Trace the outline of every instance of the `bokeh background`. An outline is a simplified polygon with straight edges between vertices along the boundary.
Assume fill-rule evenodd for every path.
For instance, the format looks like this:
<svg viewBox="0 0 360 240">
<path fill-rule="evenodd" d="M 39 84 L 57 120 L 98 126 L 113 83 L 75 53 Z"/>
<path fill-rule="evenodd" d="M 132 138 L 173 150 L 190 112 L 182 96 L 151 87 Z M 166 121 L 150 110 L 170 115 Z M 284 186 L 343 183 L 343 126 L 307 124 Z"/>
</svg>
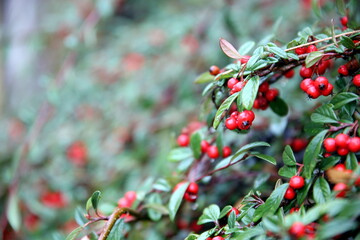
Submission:
<svg viewBox="0 0 360 240">
<path fill-rule="evenodd" d="M 75 213 L 78 206 L 84 206 L 87 199 L 95 189 L 102 191 L 104 197 L 100 209 L 107 214 L 113 210 L 117 201 L 126 191 L 135 190 L 139 192 L 149 179 L 172 175 L 172 165 L 167 162 L 167 155 L 175 143 L 176 136 L 188 122 L 207 119 L 202 118 L 200 110 L 202 86 L 193 84 L 194 79 L 212 65 L 224 66 L 231 61 L 220 51 L 218 43 L 220 36 L 237 46 L 249 40 L 259 42 L 271 39 L 281 45 L 293 39 L 298 31 L 312 23 L 322 24 L 321 12 L 311 13 L 311 1 L 303 0 L 180 0 L 61 0 L 2 0 L 1 5 L 1 18 L 0 103 L 0 225 L 3 239 L 61 239 L 77 226 Z M 161 221 L 157 224 L 145 224 L 136 239 L 166 239 L 165 233 L 169 223 Z M 15 236 L 7 220 L 9 213 L 19 225 L 19 233 Z M 332 1 L 322 1 L 322 11 L 332 12 Z M 325 24 L 330 24 L 328 15 Z"/>
</svg>

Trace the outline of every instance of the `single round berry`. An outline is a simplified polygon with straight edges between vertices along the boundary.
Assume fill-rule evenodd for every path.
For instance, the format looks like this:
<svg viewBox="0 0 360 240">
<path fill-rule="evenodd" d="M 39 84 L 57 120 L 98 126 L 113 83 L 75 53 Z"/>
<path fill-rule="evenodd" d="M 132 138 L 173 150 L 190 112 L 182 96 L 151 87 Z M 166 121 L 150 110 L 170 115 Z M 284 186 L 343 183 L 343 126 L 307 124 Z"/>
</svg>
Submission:
<svg viewBox="0 0 360 240">
<path fill-rule="evenodd" d="M 238 119 L 239 112 L 237 111 L 235 111 L 231 113 L 230 117 L 236 120 Z"/>
<path fill-rule="evenodd" d="M 355 86 L 360 87 L 360 74 L 358 74 L 354 76 L 352 81 Z"/>
<path fill-rule="evenodd" d="M 313 69 L 309 68 L 307 68 L 304 66 L 302 66 L 299 73 L 302 78 L 309 78 L 311 77 L 313 73 Z"/>
<path fill-rule="evenodd" d="M 303 80 L 302 80 L 300 84 L 300 87 L 305 93 L 309 87 L 314 86 L 314 82 L 311 78 L 307 78 Z"/>
<path fill-rule="evenodd" d="M 320 89 L 320 93 L 324 96 L 327 96 L 331 94 L 332 94 L 333 90 L 333 86 L 330 82 L 326 87 L 325 89 L 321 90 Z"/>
<path fill-rule="evenodd" d="M 234 212 L 236 216 L 237 215 L 241 212 L 236 208 L 234 207 L 233 206 L 227 214 L 228 217 L 231 213 L 232 212 Z"/>
<path fill-rule="evenodd" d="M 188 146 L 190 142 L 190 140 L 189 136 L 185 134 L 182 134 L 178 136 L 177 141 L 178 145 L 184 147 Z"/>
<path fill-rule="evenodd" d="M 349 152 L 350 151 L 346 148 L 338 148 L 337 150 L 337 154 L 341 156 L 346 156 Z"/>
<path fill-rule="evenodd" d="M 341 24 L 345 27 L 347 27 L 348 19 L 348 17 L 346 16 L 344 16 L 340 18 L 340 20 Z"/>
<path fill-rule="evenodd" d="M 295 212 L 299 212 L 300 210 L 300 208 L 296 207 L 292 207 L 294 208 L 291 208 L 289 212 L 290 212 L 290 214 Z"/>
<path fill-rule="evenodd" d="M 262 83 L 259 87 L 258 92 L 265 93 L 269 90 L 269 83 L 266 81 Z"/>
<path fill-rule="evenodd" d="M 289 79 L 290 78 L 292 78 L 293 77 L 295 73 L 294 69 L 292 69 L 284 73 L 284 76 Z"/>
<path fill-rule="evenodd" d="M 242 56 L 242 58 L 240 60 L 241 64 L 247 63 L 248 61 L 251 57 L 252 56 L 244 55 L 246 56 Z"/>
<path fill-rule="evenodd" d="M 305 54 L 307 51 L 307 47 L 299 47 L 301 48 L 296 48 L 295 51 L 296 54 L 299 55 Z"/>
<path fill-rule="evenodd" d="M 319 90 L 314 86 L 310 86 L 307 90 L 306 93 L 308 94 L 309 98 L 315 99 L 319 97 L 321 94 Z"/>
<path fill-rule="evenodd" d="M 306 147 L 308 143 L 307 139 L 303 138 L 294 138 L 291 143 L 290 145 L 294 152 L 298 152 L 302 150 Z"/>
<path fill-rule="evenodd" d="M 348 144 L 348 141 L 350 138 L 347 134 L 341 133 L 339 134 L 335 137 L 336 144 L 338 148 L 347 148 Z"/>
<path fill-rule="evenodd" d="M 133 202 L 129 201 L 131 200 L 124 197 L 122 199 L 121 197 L 118 201 L 118 207 L 122 208 L 125 207 L 131 207 L 132 203 Z"/>
<path fill-rule="evenodd" d="M 349 139 L 348 144 L 348 149 L 350 152 L 354 152 L 355 153 L 360 151 L 360 137 L 353 137 Z"/>
<path fill-rule="evenodd" d="M 344 76 L 345 76 L 349 75 L 348 68 L 347 69 L 346 65 L 341 65 L 338 69 L 338 73 Z"/>
<path fill-rule="evenodd" d="M 264 110 L 267 109 L 268 105 L 269 106 L 267 99 L 264 97 L 259 97 L 255 99 L 254 103 L 253 108 L 258 109 Z"/>
<path fill-rule="evenodd" d="M 274 100 L 275 100 L 275 99 L 279 94 L 279 93 L 278 89 L 274 88 L 273 89 L 269 89 L 266 93 L 265 95 L 266 99 L 270 102 Z"/>
<path fill-rule="evenodd" d="M 326 151 L 329 152 L 333 152 L 337 150 L 336 142 L 334 138 L 327 138 L 323 141 L 323 145 Z"/>
<path fill-rule="evenodd" d="M 124 196 L 125 198 L 129 200 L 129 201 L 133 203 L 136 199 L 137 197 L 137 195 L 135 191 L 129 191 L 125 193 Z"/>
<path fill-rule="evenodd" d="M 294 189 L 300 189 L 304 186 L 305 182 L 303 177 L 299 176 L 295 176 L 291 177 L 291 178 L 289 182 L 289 186 Z"/>
<path fill-rule="evenodd" d="M 236 119 L 235 119 L 231 117 L 227 118 L 225 121 L 225 125 L 227 129 L 233 130 L 237 128 L 238 126 Z"/>
<path fill-rule="evenodd" d="M 294 222 L 290 228 L 289 230 L 289 234 L 297 238 L 301 238 L 301 237 L 305 236 L 305 228 L 306 228 L 304 224 L 300 222 Z"/>
<path fill-rule="evenodd" d="M 238 128 L 241 130 L 246 130 L 250 128 L 251 126 L 251 122 L 247 120 L 242 120 L 244 121 L 238 121 Z"/>
<path fill-rule="evenodd" d="M 210 145 L 210 143 L 205 140 L 202 140 L 201 143 L 201 152 L 204 153 L 205 153 Z"/>
<path fill-rule="evenodd" d="M 184 197 L 185 200 L 189 202 L 195 202 L 197 200 L 197 196 L 196 194 L 192 194 L 188 192 L 185 192 Z"/>
<path fill-rule="evenodd" d="M 215 236 L 217 237 L 212 238 L 212 240 L 224 240 L 224 238 L 220 236 Z"/>
<path fill-rule="evenodd" d="M 307 48 L 307 53 L 308 53 L 312 52 L 317 51 L 317 47 L 314 45 L 309 45 Z"/>
<path fill-rule="evenodd" d="M 244 120 L 246 120 L 250 122 L 254 122 L 253 121 L 255 118 L 255 113 L 254 115 L 253 111 L 249 110 L 244 110 L 244 111 L 239 113 L 238 115 L 238 119 L 239 121 Z"/>
<path fill-rule="evenodd" d="M 294 189 L 290 187 L 286 190 L 284 197 L 285 199 L 290 200 L 294 199 L 296 195 L 296 193 Z"/>
<path fill-rule="evenodd" d="M 329 83 L 327 78 L 322 76 L 317 77 L 314 81 L 314 83 L 315 87 L 316 87 L 321 91 L 325 89 Z"/>
<path fill-rule="evenodd" d="M 334 168 L 335 170 L 340 171 L 345 171 L 346 170 L 346 166 L 343 164 L 341 163 L 334 166 Z"/>
<path fill-rule="evenodd" d="M 186 192 L 196 195 L 198 192 L 199 188 L 198 184 L 194 182 L 190 182 L 190 183 L 186 191 Z"/>
<path fill-rule="evenodd" d="M 213 67 L 212 65 L 209 69 L 210 74 L 215 76 L 219 74 L 220 72 L 220 70 L 218 66 L 213 65 Z"/>
<path fill-rule="evenodd" d="M 317 74 L 319 75 L 323 75 L 326 71 L 330 64 L 330 61 L 326 60 L 321 60 L 318 65 L 316 71 L 317 69 Z"/>
<path fill-rule="evenodd" d="M 241 81 L 237 83 L 233 86 L 232 91 L 232 92 L 236 93 L 234 92 L 238 92 L 241 91 L 246 84 L 244 81 Z"/>
<path fill-rule="evenodd" d="M 235 78 L 230 78 L 227 83 L 227 87 L 231 89 L 235 86 L 234 85 L 238 83 L 239 81 Z"/>
<path fill-rule="evenodd" d="M 337 192 L 335 196 L 337 198 L 341 198 L 345 197 L 347 188 L 347 185 L 344 183 L 338 183 L 333 187 L 333 191 Z"/>
<path fill-rule="evenodd" d="M 222 150 L 222 157 L 226 158 L 227 157 L 231 155 L 232 151 L 230 147 L 228 146 L 224 146 Z"/>
<path fill-rule="evenodd" d="M 219 157 L 219 152 L 217 146 L 209 146 L 207 150 L 207 154 L 210 158 L 214 158 L 214 159 Z"/>
</svg>

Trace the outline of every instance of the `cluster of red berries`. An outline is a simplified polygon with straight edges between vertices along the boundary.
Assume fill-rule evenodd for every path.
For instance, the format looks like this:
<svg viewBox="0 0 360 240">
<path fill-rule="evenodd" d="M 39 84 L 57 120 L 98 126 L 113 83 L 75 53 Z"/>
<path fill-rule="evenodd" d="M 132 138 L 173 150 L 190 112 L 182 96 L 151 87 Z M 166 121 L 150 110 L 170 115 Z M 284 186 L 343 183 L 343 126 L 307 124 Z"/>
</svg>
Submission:
<svg viewBox="0 0 360 240">
<path fill-rule="evenodd" d="M 134 202 L 136 201 L 137 195 L 135 191 L 129 191 L 124 194 L 124 197 L 120 198 L 118 201 L 118 207 L 121 208 L 131 208 Z M 120 218 L 124 218 L 126 222 L 128 222 L 134 220 L 134 217 L 127 213 L 120 215 Z"/>
<path fill-rule="evenodd" d="M 333 90 L 333 85 L 329 82 L 327 78 L 322 76 L 320 76 L 313 80 L 311 78 L 307 78 L 302 81 L 300 85 L 300 87 L 304 92 L 308 94 L 309 97 L 315 99 L 319 97 L 320 95 L 327 96 L 331 94 Z"/>
<path fill-rule="evenodd" d="M 300 176 L 295 176 L 291 177 L 289 182 L 289 186 L 285 193 L 284 198 L 288 200 L 291 200 L 295 198 L 296 197 L 296 193 L 295 191 L 296 189 L 300 189 L 304 187 L 305 183 L 304 178 Z"/>
<path fill-rule="evenodd" d="M 355 153 L 360 151 L 360 137 L 351 137 L 348 135 L 343 133 L 339 133 L 335 138 L 328 138 L 324 139 L 323 144 L 323 145 L 325 149 L 328 153 L 331 153 L 336 151 L 338 155 L 343 156 L 347 155 L 350 151 L 351 152 Z"/>
<path fill-rule="evenodd" d="M 314 45 L 308 45 L 310 46 L 306 46 L 298 48 L 295 49 L 295 53 L 298 55 L 302 55 L 303 54 L 312 52 L 317 51 L 317 47 Z"/>
<path fill-rule="evenodd" d="M 309 68 L 307 68 L 304 66 L 301 67 L 299 73 L 299 75 L 303 78 L 311 78 L 314 72 L 318 74 L 318 75 L 322 75 L 326 72 L 327 68 L 331 65 L 331 61 L 329 60 L 327 60 L 321 59 L 318 63 L 314 65 Z"/>
<path fill-rule="evenodd" d="M 360 87 L 360 74 L 358 74 L 354 76 L 352 80 L 353 84 L 357 87 Z"/>
<path fill-rule="evenodd" d="M 269 83 L 267 82 L 263 82 L 259 87 L 257 96 L 254 102 L 253 107 L 253 108 L 258 109 L 264 110 L 268 108 L 270 102 L 274 101 L 279 94 L 279 93 L 278 89 L 274 88 L 269 88 Z"/>
<path fill-rule="evenodd" d="M 255 118 L 255 114 L 250 110 L 245 110 L 241 112 L 233 111 L 235 112 L 231 113 L 230 117 L 225 120 L 225 127 L 231 130 L 238 129 L 242 130 L 246 130 L 250 128 Z"/>
<path fill-rule="evenodd" d="M 186 191 L 183 198 L 187 201 L 190 202 L 195 202 L 197 200 L 199 188 L 198 184 L 194 182 L 191 182 L 186 190 Z M 173 191 L 176 191 L 180 186 L 184 184 L 184 182 L 180 182 L 175 186 Z"/>
<path fill-rule="evenodd" d="M 240 91 L 243 89 L 246 84 L 246 81 L 242 80 L 239 80 L 235 78 L 230 78 L 227 82 L 227 86 L 230 90 L 230 95 Z"/>
<path fill-rule="evenodd" d="M 215 145 L 210 145 L 210 143 L 205 140 L 202 140 L 201 145 L 201 150 L 202 152 L 207 154 L 208 156 L 209 157 L 214 159 L 219 157 L 220 155 L 220 153 L 217 146 Z M 228 146 L 224 146 L 222 150 L 222 157 L 225 158 L 231 155 L 232 151 L 230 147 Z"/>
<path fill-rule="evenodd" d="M 334 184 L 333 191 L 337 192 L 336 193 L 335 196 L 337 198 L 341 198 L 345 197 L 349 188 L 346 183 L 341 182 Z M 346 169 L 346 167 L 344 164 L 340 163 L 336 165 L 332 168 L 332 169 L 348 174 L 352 174 L 353 171 L 350 169 Z M 357 178 L 354 183 L 355 186 L 360 186 L 360 177 L 357 177 Z"/>
<path fill-rule="evenodd" d="M 317 224 L 315 223 L 311 223 L 307 225 L 306 225 L 301 222 L 294 222 L 291 226 L 288 231 L 290 235 L 296 239 L 298 239 L 302 238 L 306 236 L 306 239 L 315 239 L 316 235 L 315 233 L 316 231 Z"/>
</svg>

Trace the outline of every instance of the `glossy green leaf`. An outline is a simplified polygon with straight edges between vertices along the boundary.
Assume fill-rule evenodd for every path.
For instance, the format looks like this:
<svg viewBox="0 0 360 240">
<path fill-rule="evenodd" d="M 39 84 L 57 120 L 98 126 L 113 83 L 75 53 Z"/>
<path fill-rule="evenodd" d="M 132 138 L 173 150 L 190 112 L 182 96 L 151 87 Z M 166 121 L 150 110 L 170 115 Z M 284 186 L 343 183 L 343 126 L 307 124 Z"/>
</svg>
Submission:
<svg viewBox="0 0 360 240">
<path fill-rule="evenodd" d="M 173 221 L 179 208 L 182 201 L 184 195 L 189 185 L 189 182 L 185 182 L 175 191 L 172 194 L 170 198 L 168 207 L 169 209 L 169 214 L 170 220 L 172 220 Z"/>
<path fill-rule="evenodd" d="M 201 153 L 201 136 L 199 132 L 196 132 L 192 134 L 190 140 L 190 146 L 191 148 L 195 159 L 198 159 L 200 157 Z"/>
<path fill-rule="evenodd" d="M 258 76 L 254 76 L 248 80 L 244 88 L 243 89 L 240 93 L 241 103 L 244 108 L 248 110 L 251 110 L 254 102 L 256 98 L 258 90 L 260 83 L 259 78 Z"/>
<path fill-rule="evenodd" d="M 345 164 L 347 169 L 356 170 L 356 169 L 358 166 L 358 161 L 356 156 L 355 153 L 351 152 L 347 154 Z"/>
<path fill-rule="evenodd" d="M 287 104 L 282 98 L 278 97 L 277 96 L 274 100 L 269 103 L 269 105 L 273 112 L 280 116 L 286 116 L 288 114 L 289 108 Z"/>
<path fill-rule="evenodd" d="M 296 166 L 296 161 L 292 148 L 288 145 L 286 145 L 284 152 L 283 150 L 282 158 L 285 165 L 290 166 Z"/>
<path fill-rule="evenodd" d="M 305 183 L 304 187 L 298 190 L 297 193 L 296 199 L 297 205 L 299 205 L 303 204 L 303 203 L 308 196 L 308 193 L 311 187 L 313 182 L 313 178 L 309 179 L 305 179 Z"/>
<path fill-rule="evenodd" d="M 19 206 L 19 201 L 18 196 L 16 191 L 12 191 L 9 196 L 9 203 L 7 207 L 7 212 L 6 212 L 9 223 L 14 230 L 17 231 L 20 229 L 21 225 L 21 216 Z"/>
<path fill-rule="evenodd" d="M 91 199 L 92 205 L 95 210 L 97 210 L 98 204 L 101 198 L 101 193 L 100 191 L 96 191 L 92 194 Z"/>
<path fill-rule="evenodd" d="M 125 230 L 125 223 L 123 218 L 121 218 L 117 220 L 114 225 L 110 232 L 109 236 L 106 238 L 109 240 L 121 240 L 125 239 L 124 233 L 123 233 Z"/>
<path fill-rule="evenodd" d="M 86 209 L 87 213 L 93 206 L 92 205 L 92 197 L 88 198 L 88 199 L 86 203 Z"/>
<path fill-rule="evenodd" d="M 191 149 L 189 148 L 179 147 L 181 148 L 176 148 L 170 151 L 169 155 L 168 156 L 168 160 L 172 162 L 178 162 L 186 159 L 191 158 L 193 157 L 193 153 Z"/>
<path fill-rule="evenodd" d="M 328 182 L 326 181 L 324 177 L 319 177 L 315 182 L 313 188 L 313 197 L 316 203 L 321 204 L 321 203 L 325 203 L 327 199 L 329 199 L 331 192 Z"/>
<path fill-rule="evenodd" d="M 306 68 L 309 68 L 315 64 L 323 57 L 324 53 L 317 51 L 313 51 L 315 52 L 310 52 L 307 56 L 305 60 Z"/>
<path fill-rule="evenodd" d="M 232 208 L 232 206 L 228 205 L 226 206 L 221 210 L 219 218 L 221 218 L 225 216 Z"/>
<path fill-rule="evenodd" d="M 84 225 L 87 221 L 87 220 L 84 215 L 83 209 L 79 206 L 77 208 L 76 206 L 74 217 L 77 224 L 81 226 Z"/>
<path fill-rule="evenodd" d="M 166 179 L 161 178 L 159 179 L 154 183 L 153 188 L 160 191 L 167 192 L 171 190 L 171 186 L 170 185 Z"/>
<path fill-rule="evenodd" d="M 214 121 L 213 123 L 213 127 L 216 129 L 220 123 L 222 119 L 224 116 L 224 112 L 228 110 L 233 102 L 235 101 L 238 96 L 239 96 L 240 92 L 230 95 L 222 104 L 221 104 L 215 115 Z"/>
<path fill-rule="evenodd" d="M 251 156 L 252 155 L 256 157 L 266 161 L 274 165 L 276 165 L 276 159 L 274 157 L 264 154 L 256 152 L 251 152 Z"/>
<path fill-rule="evenodd" d="M 288 57 L 286 52 L 282 49 L 278 47 L 268 47 L 268 51 L 275 54 L 276 55 L 284 59 L 287 59 Z"/>
<path fill-rule="evenodd" d="M 229 228 L 233 228 L 235 227 L 236 217 L 235 212 L 233 211 L 231 211 L 230 215 L 229 213 L 228 222 L 227 221 Z"/>
<path fill-rule="evenodd" d="M 355 45 L 354 43 L 350 38 L 346 36 L 342 36 L 340 41 L 340 45 L 341 44 L 345 47 L 349 49 L 353 49 L 357 47 Z"/>
<path fill-rule="evenodd" d="M 204 209 L 203 213 L 200 217 L 198 221 L 198 223 L 199 225 L 210 222 L 217 222 L 220 216 L 220 209 L 217 205 L 213 204 L 208 207 Z"/>
<path fill-rule="evenodd" d="M 70 233 L 66 238 L 65 240 L 75 240 L 76 238 L 84 228 L 81 226 L 78 227 L 71 232 Z"/>
<path fill-rule="evenodd" d="M 303 173 L 306 178 L 310 178 L 315 167 L 317 163 L 318 156 L 320 152 L 323 140 L 327 132 L 327 130 L 323 130 L 314 137 L 313 138 L 308 145 L 305 151 L 304 156 L 304 161 L 303 159 L 304 164 L 304 168 Z"/>
<path fill-rule="evenodd" d="M 312 121 L 318 123 L 338 123 L 338 119 L 333 109 L 333 105 L 331 104 L 325 104 L 320 107 L 319 107 L 312 113 L 311 118 Z"/>
<path fill-rule="evenodd" d="M 351 230 L 355 230 L 357 226 L 356 222 L 351 219 L 345 218 L 337 218 L 325 224 L 324 224 L 319 228 L 317 236 L 320 239 L 330 239 L 330 238 L 346 232 Z"/>
<path fill-rule="evenodd" d="M 155 208 L 152 208 L 148 207 L 147 210 L 149 216 L 152 221 L 157 221 L 161 219 L 162 213 L 162 212 Z M 147 199 L 148 204 L 159 205 L 161 206 L 162 202 L 160 194 L 156 193 L 152 193 Z"/>
<path fill-rule="evenodd" d="M 244 231 L 238 233 L 234 235 L 235 236 L 230 239 L 236 240 L 239 240 L 252 239 L 257 236 L 265 234 L 265 230 L 260 226 L 258 224 L 258 226 L 250 228 L 245 228 Z"/>
<path fill-rule="evenodd" d="M 249 150 L 250 149 L 257 147 L 268 147 L 271 145 L 265 142 L 252 142 L 254 143 L 247 144 L 243 146 L 233 155 L 231 160 L 233 161 L 237 158 L 239 157 L 237 156 Z"/>
<path fill-rule="evenodd" d="M 248 54 L 255 45 L 255 42 L 253 41 L 248 41 L 241 45 L 238 51 L 241 55 L 245 55 Z"/>
<path fill-rule="evenodd" d="M 208 72 L 205 72 L 203 73 L 195 79 L 194 83 L 199 84 L 211 82 L 214 80 L 214 76 L 212 75 Z"/>
<path fill-rule="evenodd" d="M 278 172 L 279 175 L 285 177 L 290 178 L 295 175 L 296 175 L 296 170 L 297 172 L 296 166 L 288 166 L 284 165 L 286 166 L 281 167 Z"/>
<path fill-rule="evenodd" d="M 353 93 L 349 92 L 341 92 L 333 97 L 333 98 L 330 102 L 334 107 L 332 108 L 337 109 L 338 109 L 350 102 L 355 101 L 359 98 L 359 96 Z"/>
<path fill-rule="evenodd" d="M 263 184 L 270 178 L 271 174 L 267 172 L 262 172 L 258 174 L 254 181 L 254 188 L 256 189 L 258 188 Z"/>
</svg>

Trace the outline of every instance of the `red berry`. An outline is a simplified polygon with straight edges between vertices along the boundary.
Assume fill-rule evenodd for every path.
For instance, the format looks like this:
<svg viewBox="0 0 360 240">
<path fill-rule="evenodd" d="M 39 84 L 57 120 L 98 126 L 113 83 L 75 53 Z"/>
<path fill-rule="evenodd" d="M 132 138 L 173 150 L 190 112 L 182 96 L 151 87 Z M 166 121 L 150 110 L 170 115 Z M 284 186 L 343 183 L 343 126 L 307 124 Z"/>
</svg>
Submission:
<svg viewBox="0 0 360 240">
<path fill-rule="evenodd" d="M 324 158 L 328 158 L 328 157 L 332 156 L 332 154 L 327 152 L 323 154 Z"/>
<path fill-rule="evenodd" d="M 297 138 L 293 139 L 290 145 L 294 152 L 298 152 L 302 150 L 306 147 L 308 143 L 307 139 L 301 138 Z"/>
<path fill-rule="evenodd" d="M 303 187 L 305 183 L 304 178 L 300 176 L 295 176 L 291 177 L 291 178 L 289 182 L 289 186 L 294 189 L 299 189 Z"/>
<path fill-rule="evenodd" d="M 249 110 L 244 110 L 243 112 L 239 113 L 238 118 L 238 120 L 247 120 L 251 122 L 253 122 L 253 121 L 255 118 L 255 113 L 254 115 L 253 111 Z"/>
<path fill-rule="evenodd" d="M 306 92 L 310 98 L 316 99 L 317 98 L 321 95 L 320 91 L 314 86 L 310 86 L 307 90 Z"/>
<path fill-rule="evenodd" d="M 52 208 L 62 208 L 66 206 L 67 205 L 67 201 L 65 196 L 62 192 L 56 191 L 58 192 L 47 192 L 42 195 L 41 196 L 41 203 L 47 207 Z"/>
<path fill-rule="evenodd" d="M 246 130 L 250 128 L 251 126 L 251 122 L 247 121 L 249 120 L 246 120 L 242 121 L 238 121 L 238 128 L 241 130 Z"/>
<path fill-rule="evenodd" d="M 360 186 L 360 177 L 359 177 L 355 180 L 354 185 L 356 186 Z"/>
<path fill-rule="evenodd" d="M 132 203 L 133 202 L 129 201 L 131 200 L 124 197 L 122 199 L 121 197 L 118 201 L 118 207 L 122 208 L 123 207 L 131 207 Z"/>
<path fill-rule="evenodd" d="M 227 129 L 233 130 L 237 128 L 237 122 L 234 118 L 230 117 L 225 120 L 225 125 Z"/>
<path fill-rule="evenodd" d="M 287 78 L 292 78 L 293 77 L 295 73 L 294 69 L 292 69 L 284 73 L 284 76 Z"/>
<path fill-rule="evenodd" d="M 224 238 L 220 236 L 215 236 L 217 237 L 212 238 L 212 240 L 224 240 Z"/>
<path fill-rule="evenodd" d="M 232 212 L 234 212 L 236 216 L 237 215 L 241 212 L 237 209 L 238 208 L 232 207 L 231 209 L 227 214 L 228 217 L 231 213 Z"/>
<path fill-rule="evenodd" d="M 278 89 L 274 88 L 275 89 L 270 89 L 266 92 L 265 96 L 268 101 L 270 102 L 274 100 L 279 94 L 279 93 Z"/>
<path fill-rule="evenodd" d="M 325 89 L 320 91 L 323 96 L 327 96 L 331 94 L 332 94 L 333 88 L 333 86 L 330 82 L 326 87 Z"/>
<path fill-rule="evenodd" d="M 253 108 L 258 109 L 260 109 L 265 110 L 268 106 L 269 105 L 267 99 L 264 97 L 259 97 L 255 99 L 254 103 Z"/>
<path fill-rule="evenodd" d="M 308 53 L 312 52 L 317 51 L 317 47 L 314 45 L 309 45 L 307 48 L 307 53 Z"/>
<path fill-rule="evenodd" d="M 358 75 L 355 75 L 352 81 L 355 86 L 360 87 L 360 74 L 356 74 Z"/>
<path fill-rule="evenodd" d="M 311 68 L 307 68 L 304 66 L 302 66 L 299 73 L 302 78 L 309 78 L 311 77 L 313 73 L 313 69 Z"/>
<path fill-rule="evenodd" d="M 349 74 L 348 69 L 346 65 L 341 65 L 338 69 L 338 73 L 344 76 L 350 75 Z"/>
<path fill-rule="evenodd" d="M 197 195 L 196 194 L 198 193 L 199 187 L 197 183 L 193 182 L 191 182 L 188 187 L 186 191 L 187 192 L 193 194 Z"/>
<path fill-rule="evenodd" d="M 266 81 L 262 83 L 259 87 L 258 92 L 265 93 L 269 90 L 269 83 Z"/>
<path fill-rule="evenodd" d="M 207 150 L 207 154 L 210 158 L 214 158 L 214 159 L 219 157 L 219 152 L 217 146 L 209 146 Z"/>
<path fill-rule="evenodd" d="M 347 27 L 348 19 L 348 17 L 346 16 L 344 16 L 340 18 L 340 20 L 341 24 L 345 27 Z"/>
<path fill-rule="evenodd" d="M 321 91 L 325 89 L 329 83 L 327 78 L 322 76 L 317 77 L 314 81 L 314 86 L 318 88 Z"/>
<path fill-rule="evenodd" d="M 336 142 L 334 138 L 326 138 L 323 143 L 323 145 L 326 151 L 329 152 L 333 152 L 337 150 Z"/>
<path fill-rule="evenodd" d="M 190 141 L 190 140 L 189 136 L 185 134 L 182 134 L 178 136 L 177 141 L 178 145 L 182 147 L 185 147 L 189 145 Z"/>
<path fill-rule="evenodd" d="M 124 197 L 127 199 L 132 203 L 136 200 L 137 196 L 136 192 L 134 191 L 129 191 L 125 193 Z"/>
<path fill-rule="evenodd" d="M 185 192 L 184 197 L 185 200 L 189 202 L 195 202 L 197 200 L 197 196 L 196 194 L 192 194 L 188 192 Z"/>
<path fill-rule="evenodd" d="M 296 212 L 297 212 L 301 209 L 297 207 L 294 207 L 290 209 L 290 214 Z"/>
<path fill-rule="evenodd" d="M 349 139 L 348 144 L 348 148 L 350 152 L 354 152 L 355 153 L 360 151 L 360 137 L 353 137 Z"/>
<path fill-rule="evenodd" d="M 216 76 L 214 75 L 218 75 L 220 72 L 220 70 L 218 66 L 213 65 L 213 67 L 212 65 L 209 69 L 210 74 Z"/>
<path fill-rule="evenodd" d="M 350 138 L 347 134 L 341 133 L 339 134 L 335 137 L 336 144 L 338 148 L 347 148 L 348 144 L 348 141 Z"/>
<path fill-rule="evenodd" d="M 303 223 L 299 222 L 294 222 L 290 228 L 289 230 L 289 234 L 297 238 L 301 238 L 301 237 L 305 236 L 305 225 Z"/>
<path fill-rule="evenodd" d="M 343 156 L 347 155 L 349 152 L 350 151 L 346 148 L 338 148 L 337 151 L 338 155 Z"/>
<path fill-rule="evenodd" d="M 84 166 L 87 162 L 87 154 L 88 156 L 87 148 L 84 142 L 80 141 L 75 141 L 77 142 L 74 142 L 68 147 L 66 155 L 70 162 L 71 162 L 75 165 L 80 166 Z"/>
<path fill-rule="evenodd" d="M 224 146 L 222 150 L 222 157 L 225 158 L 231 155 L 232 151 L 230 147 L 228 146 Z"/>
<path fill-rule="evenodd" d="M 231 89 L 235 86 L 234 85 L 238 83 L 239 81 L 235 78 L 230 78 L 227 83 L 227 87 Z"/>
<path fill-rule="evenodd" d="M 246 84 L 244 81 L 241 81 L 237 83 L 233 86 L 232 91 L 233 93 L 241 91 Z"/>
<path fill-rule="evenodd" d="M 329 66 L 330 64 L 329 60 L 321 60 L 318 65 L 317 68 L 317 73 L 320 75 L 324 74 Z"/>
<path fill-rule="evenodd" d="M 251 56 L 246 55 L 244 56 L 240 59 L 241 64 L 247 63 Z"/>
<path fill-rule="evenodd" d="M 201 151 L 202 153 L 206 152 L 209 146 L 210 146 L 209 142 L 205 141 L 207 140 L 202 140 L 201 143 Z"/>
<path fill-rule="evenodd" d="M 340 171 L 345 171 L 346 170 L 346 166 L 343 164 L 341 163 L 334 166 L 334 168 L 335 170 Z"/>
<path fill-rule="evenodd" d="M 301 48 L 296 48 L 295 51 L 296 54 L 299 55 L 305 54 L 307 51 L 307 47 L 299 47 Z"/>
<path fill-rule="evenodd" d="M 337 198 L 341 198 L 345 197 L 347 188 L 347 185 L 344 183 L 338 183 L 333 187 L 333 191 L 338 192 L 335 196 Z"/>
<path fill-rule="evenodd" d="M 314 82 L 311 78 L 307 78 L 303 80 L 302 80 L 300 84 L 300 87 L 305 93 L 309 87 L 314 86 Z"/>
<path fill-rule="evenodd" d="M 237 111 L 235 111 L 231 113 L 230 117 L 236 120 L 238 119 L 239 112 Z"/>
<path fill-rule="evenodd" d="M 295 190 L 293 188 L 289 187 L 286 191 L 284 197 L 285 199 L 290 200 L 294 199 L 296 195 Z"/>
</svg>

